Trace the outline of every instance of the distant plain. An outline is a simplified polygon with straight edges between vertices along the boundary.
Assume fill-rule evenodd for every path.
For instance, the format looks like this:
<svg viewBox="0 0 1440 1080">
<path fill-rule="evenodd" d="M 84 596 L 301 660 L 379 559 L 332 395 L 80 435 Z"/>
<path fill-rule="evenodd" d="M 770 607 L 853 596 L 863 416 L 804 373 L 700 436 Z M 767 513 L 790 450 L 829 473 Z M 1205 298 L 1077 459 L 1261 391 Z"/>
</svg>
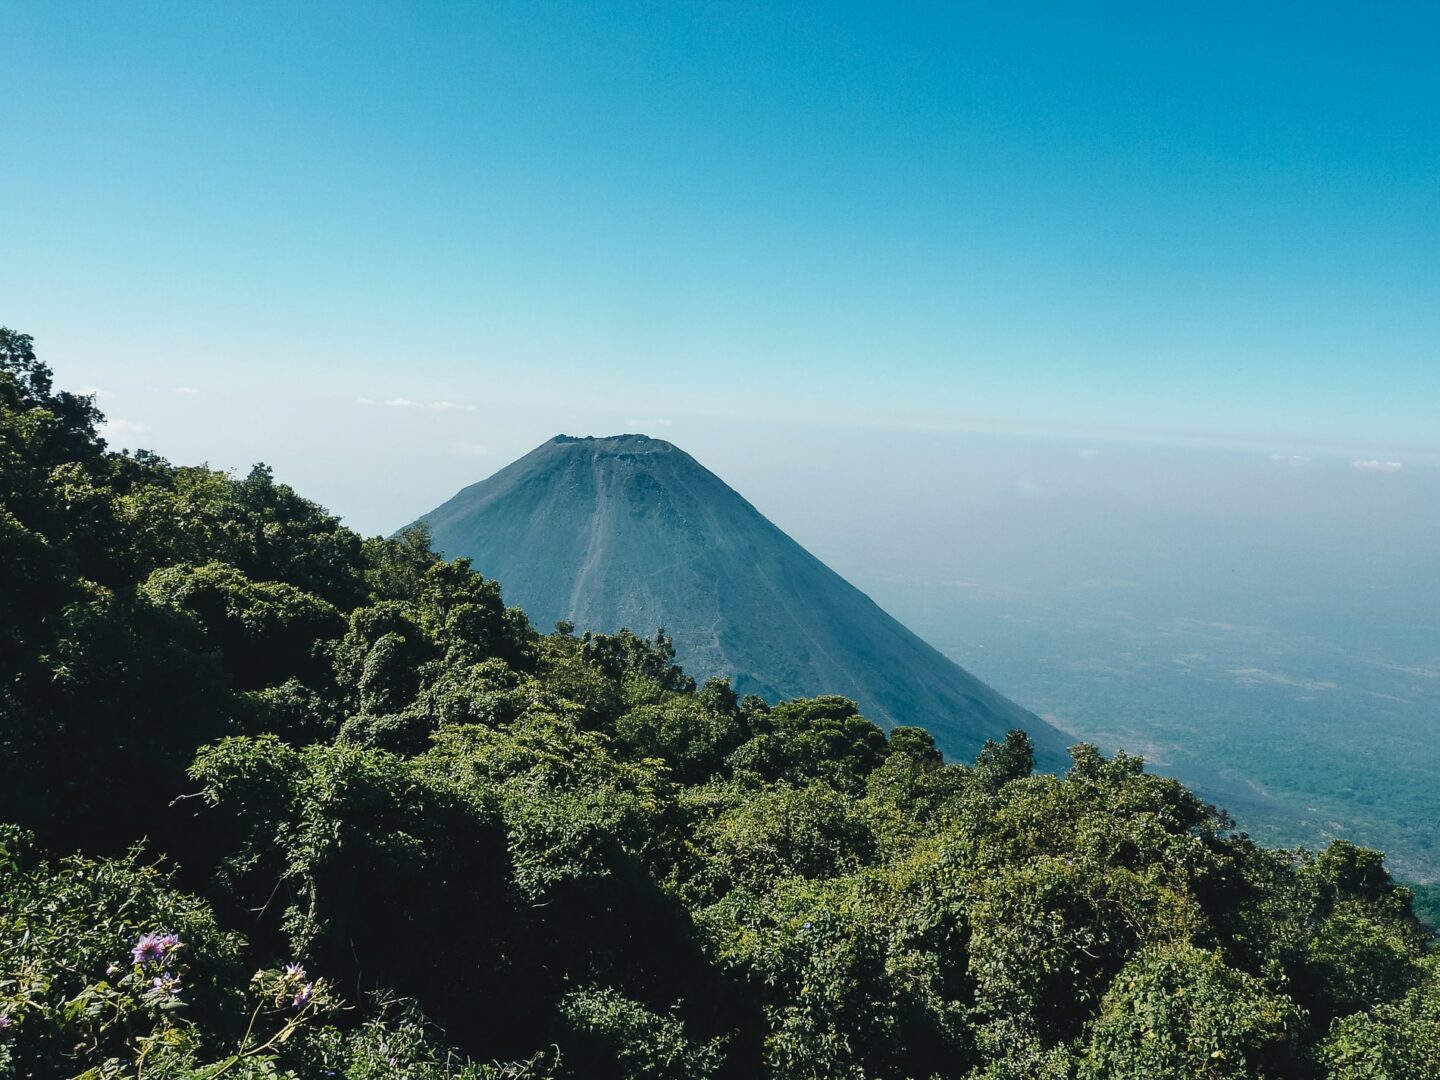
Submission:
<svg viewBox="0 0 1440 1080">
<path fill-rule="evenodd" d="M 1000 589 L 935 589 L 916 582 L 867 581 L 870 594 L 949 655 L 1077 738 L 1142 754 L 1156 770 L 1176 775 L 1231 812 L 1242 827 L 1267 843 L 1319 845 L 1341 836 L 1383 849 L 1400 875 L 1431 882 L 1440 874 L 1440 745 L 1434 730 L 1440 711 L 1440 663 L 1398 640 L 1337 641 L 1321 627 L 1325 613 L 1280 607 L 1238 590 L 1211 609 L 1222 618 L 1204 618 L 1159 583 L 1142 581 L 1051 596 L 1019 595 Z"/>
<path fill-rule="evenodd" d="M 1433 556 L 1438 470 L 1423 460 L 1382 476 L 1337 455 L 1293 462 L 1289 455 L 1201 448 L 1109 447 L 1080 456 L 1074 446 L 989 436 L 930 439 L 928 455 L 910 454 L 911 470 L 872 478 L 854 451 L 836 447 L 831 467 L 851 480 L 855 501 L 848 514 L 811 506 L 779 518 L 819 555 L 917 633 L 1003 693 L 1080 739 L 1142 755 L 1153 769 L 1184 779 L 1264 843 L 1316 846 L 1341 836 L 1382 849 L 1400 877 L 1427 883 L 1440 879 L 1440 566 Z M 918 436 L 897 439 L 896 457 L 923 442 Z"/>
</svg>

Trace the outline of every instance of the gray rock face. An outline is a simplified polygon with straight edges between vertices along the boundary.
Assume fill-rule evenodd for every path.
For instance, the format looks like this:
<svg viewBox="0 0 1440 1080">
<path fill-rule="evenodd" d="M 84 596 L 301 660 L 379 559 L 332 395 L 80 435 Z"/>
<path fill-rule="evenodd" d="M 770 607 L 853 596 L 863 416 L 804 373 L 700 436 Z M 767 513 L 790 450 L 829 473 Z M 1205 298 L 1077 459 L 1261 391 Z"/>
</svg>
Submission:
<svg viewBox="0 0 1440 1080">
<path fill-rule="evenodd" d="M 674 445 L 640 434 L 602 438 L 557 437 L 425 515 L 437 550 L 449 558 L 467 556 L 479 572 L 501 582 L 508 603 L 523 607 L 541 630 L 564 618 L 580 629 L 612 632 L 624 627 L 646 636 L 661 626 L 673 637 L 679 662 L 695 677 L 728 676 L 739 694 L 756 693 L 769 699 L 835 693 L 857 700 L 865 716 L 886 728 L 900 724 L 926 727 L 949 757 L 969 761 L 986 740 L 1019 726 L 1031 735 L 1041 767 L 1058 768 L 1066 763 L 1064 735 L 984 684 L 912 633 L 780 530 L 724 482 Z"/>
</svg>

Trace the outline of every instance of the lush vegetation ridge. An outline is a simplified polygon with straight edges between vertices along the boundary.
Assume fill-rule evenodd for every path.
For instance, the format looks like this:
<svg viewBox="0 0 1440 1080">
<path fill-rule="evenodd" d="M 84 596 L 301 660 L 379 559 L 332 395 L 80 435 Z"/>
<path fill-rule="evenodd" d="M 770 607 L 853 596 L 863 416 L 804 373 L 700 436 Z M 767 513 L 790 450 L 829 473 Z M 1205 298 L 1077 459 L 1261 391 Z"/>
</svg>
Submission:
<svg viewBox="0 0 1440 1080">
<path fill-rule="evenodd" d="M 924 730 L 875 728 L 842 697 L 767 704 L 679 671 L 664 636 L 540 634 L 464 561 L 441 562 L 420 533 L 364 540 L 258 467 L 245 478 L 105 449 L 91 400 L 55 390 L 26 337 L 0 330 L 0 821 L 0 1077 L 182 1077 L 1414 1077 L 1440 1072 L 1440 974 L 1407 890 L 1392 883 L 1377 853 L 1340 842 L 1317 854 L 1260 848 L 1178 783 L 1145 773 L 1139 760 L 1078 747 L 1065 777 L 1035 773 L 1024 735 L 989 744 L 973 765 L 945 764 Z"/>
</svg>

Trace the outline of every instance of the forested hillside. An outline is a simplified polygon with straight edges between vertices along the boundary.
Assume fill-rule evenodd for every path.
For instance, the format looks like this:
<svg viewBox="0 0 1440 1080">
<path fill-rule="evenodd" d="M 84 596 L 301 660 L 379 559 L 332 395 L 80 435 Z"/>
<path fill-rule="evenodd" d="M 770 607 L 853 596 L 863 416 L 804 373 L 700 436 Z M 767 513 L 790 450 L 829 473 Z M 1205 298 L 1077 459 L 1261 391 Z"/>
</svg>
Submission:
<svg viewBox="0 0 1440 1080">
<path fill-rule="evenodd" d="M 944 762 L 926 731 L 904 725 L 884 734 L 839 696 L 767 704 L 685 676 L 664 637 L 538 631 L 463 560 L 441 561 L 421 531 L 365 540 L 258 467 L 242 478 L 104 447 L 93 401 L 56 390 L 25 336 L 0 330 L 0 822 L 0 1076 L 15 1077 L 788 1077 L 1420 1077 L 1440 1072 L 1440 975 L 1407 890 L 1393 885 L 1378 853 L 1339 842 L 1316 854 L 1260 848 L 1179 784 L 1081 745 L 1066 775 L 1036 774 L 1024 735 L 988 744 L 973 764 Z"/>
</svg>

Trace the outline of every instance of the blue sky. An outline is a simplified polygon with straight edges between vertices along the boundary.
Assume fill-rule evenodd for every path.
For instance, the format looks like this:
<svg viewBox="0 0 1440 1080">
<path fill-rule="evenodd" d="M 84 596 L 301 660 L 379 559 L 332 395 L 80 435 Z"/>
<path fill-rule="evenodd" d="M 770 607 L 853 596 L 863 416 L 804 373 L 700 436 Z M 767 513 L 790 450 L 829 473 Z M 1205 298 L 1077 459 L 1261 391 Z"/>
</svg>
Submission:
<svg viewBox="0 0 1440 1080">
<path fill-rule="evenodd" d="M 1027 5 L 463 4 L 52 4 L 6 4 L 0 110 L 8 162 L 0 177 L 8 256 L 0 266 L 0 321 L 29 332 L 65 381 L 99 388 L 117 442 L 233 466 L 264 456 L 364 526 L 382 528 L 488 472 L 552 433 L 641 427 L 724 456 L 727 432 L 798 425 L 1054 433 L 1065 437 L 1183 442 L 1424 467 L 1440 455 L 1440 240 L 1440 8 L 1433 5 Z"/>
</svg>

